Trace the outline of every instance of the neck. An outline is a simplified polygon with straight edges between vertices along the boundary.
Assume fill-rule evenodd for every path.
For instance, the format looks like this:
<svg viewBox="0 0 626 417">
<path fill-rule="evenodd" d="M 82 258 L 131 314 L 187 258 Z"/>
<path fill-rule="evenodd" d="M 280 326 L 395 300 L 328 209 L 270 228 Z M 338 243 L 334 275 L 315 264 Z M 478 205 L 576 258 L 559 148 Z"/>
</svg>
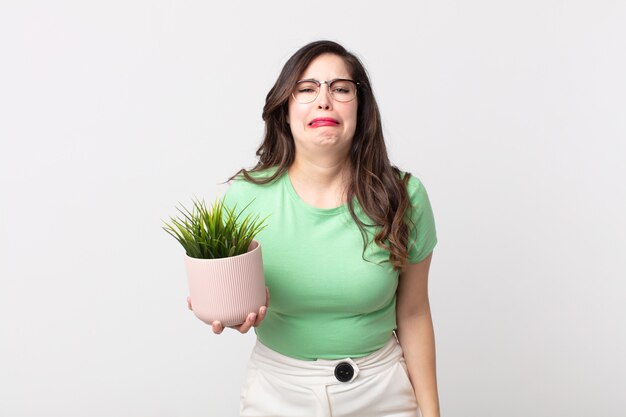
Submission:
<svg viewBox="0 0 626 417">
<path fill-rule="evenodd" d="M 289 178 L 297 194 L 307 203 L 320 208 L 333 208 L 343 204 L 347 201 L 346 191 L 351 177 L 349 161 L 345 161 L 328 164 L 314 163 L 313 161 L 296 158 L 294 162 L 288 169 Z"/>
<path fill-rule="evenodd" d="M 350 163 L 348 159 L 333 161 L 315 161 L 302 158 L 296 158 L 288 170 L 291 179 L 306 183 L 313 187 L 326 188 L 339 185 L 347 185 L 351 175 L 350 170 Z"/>
</svg>

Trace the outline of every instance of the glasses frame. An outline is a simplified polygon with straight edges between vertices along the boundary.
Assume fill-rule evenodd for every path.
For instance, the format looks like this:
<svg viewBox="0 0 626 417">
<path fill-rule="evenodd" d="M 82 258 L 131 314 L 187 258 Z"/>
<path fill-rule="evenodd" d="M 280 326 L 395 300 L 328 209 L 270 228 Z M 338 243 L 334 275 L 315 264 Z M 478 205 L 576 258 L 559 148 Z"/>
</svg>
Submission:
<svg viewBox="0 0 626 417">
<path fill-rule="evenodd" d="M 302 79 L 297 81 L 293 91 L 292 96 L 297 103 L 304 104 L 308 104 L 314 102 L 319 96 L 321 89 L 321 84 L 326 84 L 328 88 L 330 96 L 334 101 L 343 103 L 347 103 L 353 101 L 357 97 L 358 89 L 360 83 L 350 79 L 341 78 L 337 78 L 330 80 L 322 81 L 315 79 L 309 78 L 311 79 Z M 349 100 L 345 101 L 340 100 L 336 99 L 332 91 L 331 86 L 335 81 L 347 81 L 353 83 L 355 86 L 355 93 L 354 97 Z M 302 102 L 296 99 L 295 94 L 295 90 L 298 85 L 303 82 L 312 82 L 316 84 L 318 88 L 316 96 L 311 100 L 306 102 Z"/>
</svg>

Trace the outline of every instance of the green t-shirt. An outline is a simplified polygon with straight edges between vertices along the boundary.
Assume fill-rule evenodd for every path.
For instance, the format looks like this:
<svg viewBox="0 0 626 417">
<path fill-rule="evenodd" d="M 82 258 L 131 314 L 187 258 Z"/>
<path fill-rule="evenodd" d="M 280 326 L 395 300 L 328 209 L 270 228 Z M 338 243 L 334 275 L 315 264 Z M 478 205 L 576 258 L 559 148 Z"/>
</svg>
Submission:
<svg viewBox="0 0 626 417">
<path fill-rule="evenodd" d="M 329 209 L 317 208 L 303 201 L 294 190 L 288 175 L 284 173 L 273 182 L 259 186 L 244 179 L 235 179 L 224 195 L 224 203 L 239 210 L 252 201 L 244 213 L 268 217 L 265 228 L 255 238 L 261 245 L 265 278 L 270 292 L 270 304 L 265 319 L 255 330 L 260 342 L 281 354 L 303 360 L 330 359 L 366 356 L 385 345 L 396 326 L 396 292 L 399 274 L 388 261 L 389 252 L 373 244 L 374 231 L 368 228 L 369 243 L 363 260 L 363 239 L 358 227 L 350 215 L 347 204 Z M 437 242 L 433 213 L 425 188 L 417 178 L 412 175 L 408 184 L 409 197 L 414 208 L 411 218 L 417 227 L 410 232 L 409 263 L 417 263 L 430 254 Z M 358 203 L 354 205 L 360 219 L 367 220 Z M 254 176 L 276 172 L 274 167 Z"/>
</svg>

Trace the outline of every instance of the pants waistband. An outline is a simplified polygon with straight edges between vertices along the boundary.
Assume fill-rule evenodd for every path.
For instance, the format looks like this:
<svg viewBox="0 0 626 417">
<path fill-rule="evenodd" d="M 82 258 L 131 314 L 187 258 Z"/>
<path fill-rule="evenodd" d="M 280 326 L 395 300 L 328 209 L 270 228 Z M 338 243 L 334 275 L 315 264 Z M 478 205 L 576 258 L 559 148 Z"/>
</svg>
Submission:
<svg viewBox="0 0 626 417">
<path fill-rule="evenodd" d="M 335 376 L 335 370 L 338 364 L 346 362 L 352 366 L 354 374 L 350 382 L 354 381 L 357 376 L 364 378 L 378 373 L 394 365 L 399 361 L 403 361 L 403 352 L 395 336 L 394 334 L 383 347 L 367 356 L 357 358 L 327 359 L 318 359 L 314 361 L 305 361 L 283 355 L 269 348 L 257 340 L 251 355 L 251 364 L 264 371 L 279 377 L 281 376 L 298 379 L 301 384 L 342 384 Z"/>
</svg>

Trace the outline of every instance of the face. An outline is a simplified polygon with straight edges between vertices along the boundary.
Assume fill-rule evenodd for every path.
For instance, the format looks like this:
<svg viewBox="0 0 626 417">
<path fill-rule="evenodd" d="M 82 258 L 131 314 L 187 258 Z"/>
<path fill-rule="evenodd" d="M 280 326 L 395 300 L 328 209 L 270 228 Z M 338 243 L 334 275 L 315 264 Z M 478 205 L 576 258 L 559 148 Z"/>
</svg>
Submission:
<svg viewBox="0 0 626 417">
<path fill-rule="evenodd" d="M 288 108 L 288 121 L 297 149 L 313 152 L 319 152 L 325 150 L 330 150 L 339 155 L 348 154 L 356 128 L 357 118 L 358 96 L 348 102 L 335 101 L 331 96 L 327 84 L 322 84 L 317 98 L 310 103 L 302 104 L 290 97 Z M 323 54 L 314 59 L 298 79 L 315 79 L 319 81 L 328 81 L 339 78 L 352 79 L 350 72 L 342 58 L 333 54 Z M 326 120 L 317 120 L 322 118 Z"/>
</svg>

